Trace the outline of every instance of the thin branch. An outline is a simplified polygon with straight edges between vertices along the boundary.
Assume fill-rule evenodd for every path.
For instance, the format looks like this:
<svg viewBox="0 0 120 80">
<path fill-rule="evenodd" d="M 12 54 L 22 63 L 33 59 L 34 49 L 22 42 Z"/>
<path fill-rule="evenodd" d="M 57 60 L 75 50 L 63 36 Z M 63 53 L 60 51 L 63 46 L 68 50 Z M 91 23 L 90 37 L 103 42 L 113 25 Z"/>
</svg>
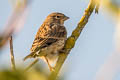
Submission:
<svg viewBox="0 0 120 80">
<path fill-rule="evenodd" d="M 6 27 L 2 34 L 0 34 L 0 48 L 2 48 L 7 42 L 10 36 L 16 32 L 19 32 L 23 26 L 25 22 L 27 14 L 28 8 L 31 2 L 31 0 L 17 0 L 17 2 L 12 13 L 7 22 L 5 26 Z"/>
<path fill-rule="evenodd" d="M 9 34 L 8 32 L 6 36 L 5 33 L 1 34 L 0 37 L 0 48 L 2 48 L 6 43 L 9 39 L 9 38 L 12 34 L 12 30 Z"/>
<path fill-rule="evenodd" d="M 100 5 L 100 0 L 96 0 L 96 4 L 95 13 L 99 14 L 98 13 Z"/>
<path fill-rule="evenodd" d="M 55 70 L 51 72 L 50 76 L 49 76 L 48 80 L 56 80 L 57 76 L 58 75 L 61 68 L 69 53 L 74 46 L 76 41 L 80 35 L 80 34 L 87 23 L 90 16 L 95 8 L 95 0 L 90 0 L 90 2 L 87 9 L 85 10 L 84 14 L 80 20 L 80 21 L 77 26 L 76 28 L 72 33 L 70 37 L 69 36 L 66 42 L 65 47 L 64 46 L 65 52 L 64 53 L 60 53 L 60 55 L 58 59 L 55 67 L 54 68 Z"/>
<path fill-rule="evenodd" d="M 26 72 L 27 71 L 35 64 L 39 61 L 39 59 L 35 59 L 24 71 Z"/>
<path fill-rule="evenodd" d="M 9 40 L 10 44 L 10 52 L 11 62 L 11 66 L 12 70 L 16 71 L 14 70 L 16 70 L 14 57 L 13 47 L 13 43 L 12 36 L 10 38 L 10 42 Z"/>
</svg>

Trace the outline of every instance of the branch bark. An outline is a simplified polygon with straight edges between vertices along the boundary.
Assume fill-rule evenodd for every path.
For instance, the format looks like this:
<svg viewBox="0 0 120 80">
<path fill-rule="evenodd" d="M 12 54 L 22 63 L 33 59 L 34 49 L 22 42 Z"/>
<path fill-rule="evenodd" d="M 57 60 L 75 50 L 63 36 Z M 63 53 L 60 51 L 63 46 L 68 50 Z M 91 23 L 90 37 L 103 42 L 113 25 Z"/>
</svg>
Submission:
<svg viewBox="0 0 120 80">
<path fill-rule="evenodd" d="M 90 16 L 97 5 L 96 6 L 95 0 L 90 0 L 88 7 L 85 11 L 84 14 L 80 20 L 80 21 L 77 26 L 76 29 L 74 29 L 70 37 L 69 36 L 66 42 L 65 47 L 64 46 L 65 52 L 64 53 L 60 53 L 60 54 L 55 67 L 54 68 L 55 70 L 51 72 L 50 76 L 49 76 L 48 80 L 56 80 L 57 76 L 58 75 L 61 68 L 67 57 L 71 50 L 74 46 L 76 41 L 80 35 L 83 29 L 87 23 Z"/>
<path fill-rule="evenodd" d="M 10 44 L 10 52 L 11 62 L 11 66 L 12 70 L 16 71 L 14 70 L 16 70 L 14 57 L 13 47 L 13 43 L 12 36 L 10 38 L 10 42 L 9 40 Z"/>
</svg>

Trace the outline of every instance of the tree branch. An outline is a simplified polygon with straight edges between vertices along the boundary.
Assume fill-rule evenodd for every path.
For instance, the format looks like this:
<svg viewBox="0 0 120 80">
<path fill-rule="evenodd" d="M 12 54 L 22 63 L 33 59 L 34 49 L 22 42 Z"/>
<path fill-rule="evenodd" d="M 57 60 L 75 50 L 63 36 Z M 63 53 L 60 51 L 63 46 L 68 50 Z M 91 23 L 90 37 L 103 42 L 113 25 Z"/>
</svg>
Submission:
<svg viewBox="0 0 120 80">
<path fill-rule="evenodd" d="M 96 4 L 95 13 L 97 13 L 98 15 L 98 11 L 100 6 L 100 0 L 96 0 Z"/>
<path fill-rule="evenodd" d="M 27 71 L 35 64 L 39 61 L 39 59 L 35 59 L 24 71 L 26 72 Z"/>
<path fill-rule="evenodd" d="M 11 62 L 11 66 L 12 70 L 16 71 L 14 70 L 16 70 L 14 57 L 13 48 L 13 44 L 12 35 L 10 38 L 10 42 L 9 40 L 10 44 L 10 52 Z"/>
<path fill-rule="evenodd" d="M 48 79 L 49 80 L 56 80 L 58 74 L 61 68 L 69 53 L 74 46 L 76 41 L 80 35 L 83 29 L 87 23 L 90 16 L 95 8 L 96 4 L 95 5 L 95 0 L 90 0 L 88 7 L 85 11 L 84 14 L 80 20 L 80 21 L 77 26 L 76 28 L 72 33 L 70 37 L 69 36 L 66 42 L 65 47 L 64 46 L 65 52 L 64 53 L 60 53 L 59 57 L 56 64 L 55 69 L 56 70 L 52 71 Z"/>
<path fill-rule="evenodd" d="M 6 44 L 9 39 L 9 38 L 12 34 L 17 33 L 20 31 L 24 24 L 26 20 L 27 13 L 29 5 L 31 4 L 32 0 L 18 0 L 14 2 L 16 2 L 16 6 L 15 4 L 14 9 L 10 17 L 5 25 L 6 28 L 5 29 L 1 35 L 0 33 L 0 48 L 1 48 Z"/>
</svg>

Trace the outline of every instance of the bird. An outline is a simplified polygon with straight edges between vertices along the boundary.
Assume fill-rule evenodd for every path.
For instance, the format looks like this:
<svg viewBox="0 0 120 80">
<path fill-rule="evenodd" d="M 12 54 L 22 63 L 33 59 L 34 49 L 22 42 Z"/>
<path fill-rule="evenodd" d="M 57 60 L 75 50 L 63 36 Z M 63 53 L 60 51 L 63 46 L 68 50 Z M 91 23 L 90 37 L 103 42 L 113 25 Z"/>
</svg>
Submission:
<svg viewBox="0 0 120 80">
<path fill-rule="evenodd" d="M 67 39 L 67 31 L 64 25 L 64 22 L 69 19 L 69 17 L 62 13 L 58 12 L 54 12 L 50 14 L 49 14 L 46 18 L 43 23 L 38 30 L 37 35 L 36 33 L 35 38 L 33 42 L 32 46 L 30 50 L 31 51 L 29 55 L 27 55 L 24 59 L 24 61 L 29 58 L 40 58 L 46 62 L 47 63 L 50 70 L 51 72 L 53 69 L 53 68 L 50 63 L 51 63 L 57 60 L 59 55 L 61 51 L 63 51 L 64 46 Z"/>
</svg>

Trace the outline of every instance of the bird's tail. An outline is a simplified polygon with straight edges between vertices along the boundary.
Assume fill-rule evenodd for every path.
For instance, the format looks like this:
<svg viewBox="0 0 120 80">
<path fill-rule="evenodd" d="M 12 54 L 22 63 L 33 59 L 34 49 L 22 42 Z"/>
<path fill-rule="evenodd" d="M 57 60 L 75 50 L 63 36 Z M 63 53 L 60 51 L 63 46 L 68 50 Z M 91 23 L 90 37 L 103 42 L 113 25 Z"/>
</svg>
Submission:
<svg viewBox="0 0 120 80">
<path fill-rule="evenodd" d="M 23 59 L 24 61 L 29 58 L 33 58 L 34 57 L 34 53 L 31 53 L 28 55 Z"/>
</svg>

